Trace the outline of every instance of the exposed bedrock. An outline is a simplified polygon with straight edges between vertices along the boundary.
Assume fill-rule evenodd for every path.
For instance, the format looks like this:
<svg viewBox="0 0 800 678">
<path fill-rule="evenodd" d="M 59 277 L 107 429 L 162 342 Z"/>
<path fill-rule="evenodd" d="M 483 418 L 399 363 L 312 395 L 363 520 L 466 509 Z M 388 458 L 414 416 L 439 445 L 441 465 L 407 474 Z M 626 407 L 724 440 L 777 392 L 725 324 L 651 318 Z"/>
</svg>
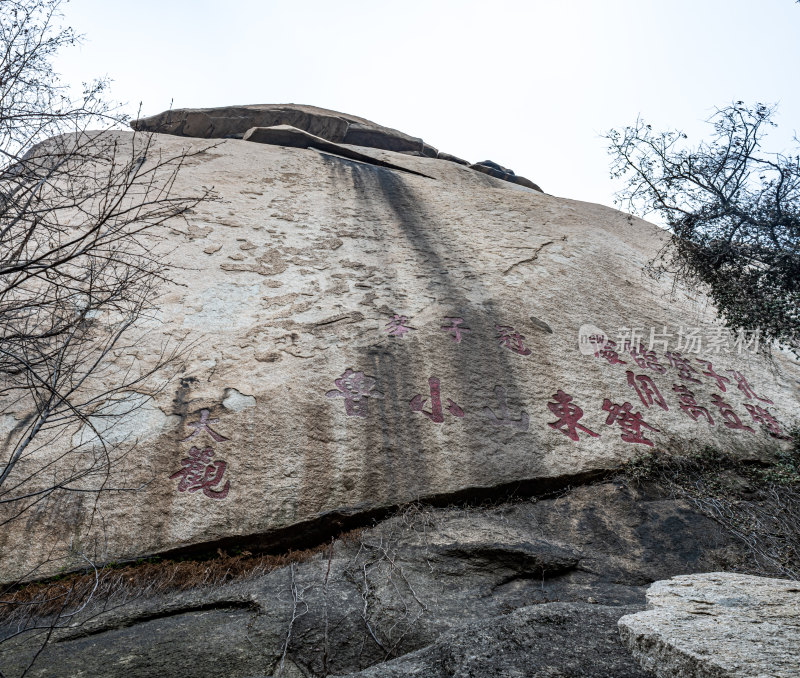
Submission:
<svg viewBox="0 0 800 678">
<path fill-rule="evenodd" d="M 747 557 L 746 549 L 687 504 L 615 481 L 583 486 L 556 497 L 481 507 L 433 509 L 416 505 L 297 564 L 223 586 L 148 596 L 144 581 L 122 586 L 109 601 L 96 599 L 71 628 L 58 630 L 29 675 L 52 678 L 85 676 L 142 678 L 290 676 L 357 675 L 367 677 L 523 676 L 532 678 L 591 677 L 643 678 L 647 676 L 619 640 L 617 619 L 644 608 L 646 585 L 675 574 L 720 569 Z M 5 650 L 1 668 L 13 676 L 38 645 L 23 638 L 23 646 Z"/>
<path fill-rule="evenodd" d="M 290 125 L 276 125 L 269 127 L 253 127 L 247 130 L 241 139 L 245 141 L 297 148 L 311 148 L 321 151 L 335 154 L 341 157 L 391 169 L 426 176 L 415 171 L 357 151 L 350 146 L 331 142 Z"/>
<path fill-rule="evenodd" d="M 421 139 L 355 116 L 313 106 L 290 104 L 260 104 L 255 105 L 192 109 L 176 109 L 133 121 L 131 127 L 138 130 L 201 138 L 243 138 L 264 143 L 294 146 L 293 142 L 285 143 L 286 135 L 261 133 L 255 137 L 246 135 L 251 128 L 268 128 L 288 125 L 330 142 L 379 149 L 455 162 L 503 180 L 541 191 L 536 184 L 488 160 L 473 166 L 466 161 L 446 153 L 442 153 Z"/>
</svg>

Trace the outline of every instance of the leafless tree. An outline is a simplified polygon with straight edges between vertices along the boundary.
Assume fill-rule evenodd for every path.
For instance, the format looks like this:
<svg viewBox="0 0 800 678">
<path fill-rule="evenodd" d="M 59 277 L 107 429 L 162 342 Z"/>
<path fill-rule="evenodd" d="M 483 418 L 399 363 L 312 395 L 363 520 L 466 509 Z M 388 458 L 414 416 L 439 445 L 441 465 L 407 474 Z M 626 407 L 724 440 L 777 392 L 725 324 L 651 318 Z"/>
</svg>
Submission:
<svg viewBox="0 0 800 678">
<path fill-rule="evenodd" d="M 52 70 L 52 59 L 59 50 L 77 42 L 73 30 L 60 27 L 59 0 L 1 0 L 0 9 L 0 530 L 9 530 L 11 522 L 38 510 L 53 496 L 78 493 L 95 497 L 102 491 L 136 490 L 119 483 L 113 471 L 135 441 L 122 441 L 118 424 L 148 402 L 180 364 L 181 347 L 163 344 L 159 353 L 142 360 L 137 348 L 145 331 L 156 326 L 154 302 L 168 272 L 156 243 L 165 222 L 183 218 L 210 193 L 201 188 L 194 195 L 176 194 L 174 182 L 189 153 L 165 156 L 147 134 L 112 131 L 126 119 L 106 100 L 107 80 L 86 84 L 76 98 Z M 55 626 L 74 612 L 67 604 L 48 624 Z M 46 563 L 33 563 L 24 578 L 33 578 Z M 0 585 L 0 604 L 5 593 Z"/>
<path fill-rule="evenodd" d="M 800 355 L 800 147 L 787 154 L 766 154 L 761 149 L 764 132 L 773 125 L 774 108 L 760 103 L 750 107 L 739 100 L 717 111 L 708 122 L 714 127 L 709 139 L 692 148 L 686 145 L 687 135 L 677 130 L 658 132 L 640 119 L 634 125 L 606 133 L 612 162 L 612 177 L 626 180 L 617 198 L 628 208 L 643 215 L 658 213 L 672 232 L 668 243 L 650 267 L 656 274 L 667 272 L 688 285 L 701 284 L 715 303 L 721 318 L 733 331 L 758 329 L 765 340 L 761 345 L 766 351 L 774 341 Z"/>
</svg>

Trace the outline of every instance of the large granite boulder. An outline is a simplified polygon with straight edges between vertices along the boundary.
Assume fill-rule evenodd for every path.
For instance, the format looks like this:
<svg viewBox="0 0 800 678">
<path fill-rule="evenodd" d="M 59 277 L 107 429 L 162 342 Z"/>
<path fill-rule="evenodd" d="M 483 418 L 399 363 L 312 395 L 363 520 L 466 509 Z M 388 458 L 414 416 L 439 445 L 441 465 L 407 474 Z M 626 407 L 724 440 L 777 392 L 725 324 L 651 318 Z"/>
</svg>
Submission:
<svg viewBox="0 0 800 678">
<path fill-rule="evenodd" d="M 585 603 L 547 603 L 518 609 L 509 614 L 488 619 L 450 631 L 430 646 L 391 661 L 348 675 L 352 678 L 404 678 L 411 676 L 430 678 L 578 678 L 649 678 L 650 674 L 638 667 L 617 638 L 615 623 L 624 608 L 599 606 Z"/>
<path fill-rule="evenodd" d="M 648 610 L 623 617 L 619 620 L 619 630 L 623 641 L 644 667 L 661 678 L 744 678 L 767 676 L 774 678 L 795 678 L 800 672 L 800 582 L 789 580 L 775 579 L 721 572 L 703 574 L 685 575 L 654 583 L 647 591 Z"/>
<path fill-rule="evenodd" d="M 129 341 L 145 365 L 177 341 L 188 347 L 183 372 L 149 396 L 130 393 L 137 407 L 121 408 L 108 435 L 117 461 L 102 486 L 121 490 L 102 494 L 55 492 L 0 533 L 0 575 L 7 580 L 26 575 L 36 563 L 38 576 L 81 565 L 84 557 L 98 562 L 238 544 L 260 547 L 300 544 L 323 537 L 355 517 L 362 520 L 413 500 L 444 502 L 467 497 L 539 492 L 607 474 L 643 450 L 716 446 L 752 458 L 786 444 L 787 430 L 797 412 L 799 366 L 781 353 L 772 364 L 736 346 L 715 321 L 713 308 L 701 293 L 643 277 L 641 269 L 665 242 L 661 229 L 608 208 L 545 195 L 447 161 L 358 146 L 358 152 L 393 165 L 395 169 L 313 150 L 232 139 L 193 139 L 157 134 L 150 153 L 174 154 L 190 143 L 195 151 L 176 181 L 176 192 L 213 185 L 220 199 L 199 204 L 186 223 L 170 223 L 150 236 L 153 256 L 176 264 L 159 301 L 159 314 L 140 327 Z M 72 464 L 84 457 L 62 454 L 74 446 L 90 451 L 106 421 L 99 419 L 58 439 L 17 467 L 14 473 L 29 474 L 37 463 Z M 7 440 L 22 432 L 31 404 L 1 395 Z M 131 132 L 111 132 L 121 152 L 140 153 Z M 653 341 L 653 353 L 637 351 L 630 329 Z"/>
</svg>

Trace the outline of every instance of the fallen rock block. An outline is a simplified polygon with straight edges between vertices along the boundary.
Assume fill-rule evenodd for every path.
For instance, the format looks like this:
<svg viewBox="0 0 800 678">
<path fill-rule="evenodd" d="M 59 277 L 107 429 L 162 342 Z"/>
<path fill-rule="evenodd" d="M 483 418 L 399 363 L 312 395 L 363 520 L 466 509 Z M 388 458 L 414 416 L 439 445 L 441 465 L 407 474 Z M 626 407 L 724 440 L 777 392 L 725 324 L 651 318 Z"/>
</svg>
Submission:
<svg viewBox="0 0 800 678">
<path fill-rule="evenodd" d="M 490 169 L 503 175 L 515 175 L 514 171 L 508 168 L 504 167 L 493 161 L 489 160 L 485 160 L 474 164 Z"/>
<path fill-rule="evenodd" d="M 623 617 L 618 622 L 621 639 L 644 668 L 655 673 L 658 677 L 735 678 L 756 677 L 787 678 L 800 676 L 800 583 L 791 580 L 773 579 L 730 573 L 709 573 L 674 577 L 669 580 L 655 582 L 647 591 L 648 610 Z"/>
<path fill-rule="evenodd" d="M 204 138 L 230 138 L 244 133 L 252 127 L 280 125 L 290 125 L 331 141 L 342 142 L 352 119 L 348 116 L 316 107 L 288 104 L 278 105 L 230 106 L 215 108 L 183 109 L 169 110 L 159 114 L 133 121 L 130 126 L 136 130 Z"/>
<path fill-rule="evenodd" d="M 436 157 L 436 150 L 421 139 L 358 117 L 313 106 L 290 104 L 261 104 L 255 105 L 210 108 L 169 110 L 156 115 L 132 121 L 131 127 L 136 130 L 204 138 L 238 138 L 252 127 L 270 127 L 280 125 L 288 125 L 335 143 L 344 143 L 432 157 Z"/>
</svg>

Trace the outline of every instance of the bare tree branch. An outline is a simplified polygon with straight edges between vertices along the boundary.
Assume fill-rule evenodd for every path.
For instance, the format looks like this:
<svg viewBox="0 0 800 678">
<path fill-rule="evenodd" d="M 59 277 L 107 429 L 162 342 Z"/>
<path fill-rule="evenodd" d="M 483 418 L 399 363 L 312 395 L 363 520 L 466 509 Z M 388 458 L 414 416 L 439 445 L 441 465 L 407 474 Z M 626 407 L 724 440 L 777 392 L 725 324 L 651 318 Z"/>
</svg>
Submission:
<svg viewBox="0 0 800 678">
<path fill-rule="evenodd" d="M 761 143 L 776 108 L 760 104 L 750 107 L 740 101 L 718 110 L 708 121 L 715 130 L 709 140 L 692 149 L 685 146 L 686 135 L 678 131 L 656 132 L 639 118 L 633 126 L 607 132 L 612 165 L 611 176 L 626 182 L 617 200 L 636 214 L 658 213 L 672 232 L 671 241 L 649 267 L 656 275 L 667 272 L 683 283 L 702 284 L 716 305 L 720 316 L 731 330 L 760 330 L 766 350 L 773 340 L 800 355 L 800 154 L 761 154 Z"/>
<path fill-rule="evenodd" d="M 159 288 L 169 280 L 166 244 L 159 238 L 165 224 L 184 219 L 211 191 L 201 188 L 190 195 L 175 192 L 176 179 L 187 159 L 203 151 L 164 154 L 151 134 L 109 131 L 126 120 L 106 98 L 107 80 L 85 84 L 82 93 L 74 98 L 51 67 L 55 54 L 79 41 L 72 29 L 59 27 L 61 0 L 4 0 L 0 5 L 0 415 L 13 424 L 0 450 L 0 527 L 6 528 L 26 514 L 27 521 L 44 517 L 56 498 L 72 495 L 88 497 L 85 530 L 94 526 L 99 495 L 105 492 L 137 492 L 146 481 L 129 482 L 119 474 L 124 460 L 137 447 L 136 433 L 125 434 L 122 424 L 150 402 L 179 370 L 186 345 L 166 342 L 143 362 L 137 345 L 153 330 Z M 90 553 L 78 554 L 95 574 L 95 587 L 82 590 L 81 596 L 65 595 L 60 608 L 43 621 L 32 613 L 21 615 L 12 637 L 41 631 L 41 646 L 31 659 L 30 667 L 54 632 L 87 606 L 96 591 L 98 567 Z M 23 578 L 29 579 L 53 566 L 49 556 L 46 562 L 32 563 Z"/>
</svg>

